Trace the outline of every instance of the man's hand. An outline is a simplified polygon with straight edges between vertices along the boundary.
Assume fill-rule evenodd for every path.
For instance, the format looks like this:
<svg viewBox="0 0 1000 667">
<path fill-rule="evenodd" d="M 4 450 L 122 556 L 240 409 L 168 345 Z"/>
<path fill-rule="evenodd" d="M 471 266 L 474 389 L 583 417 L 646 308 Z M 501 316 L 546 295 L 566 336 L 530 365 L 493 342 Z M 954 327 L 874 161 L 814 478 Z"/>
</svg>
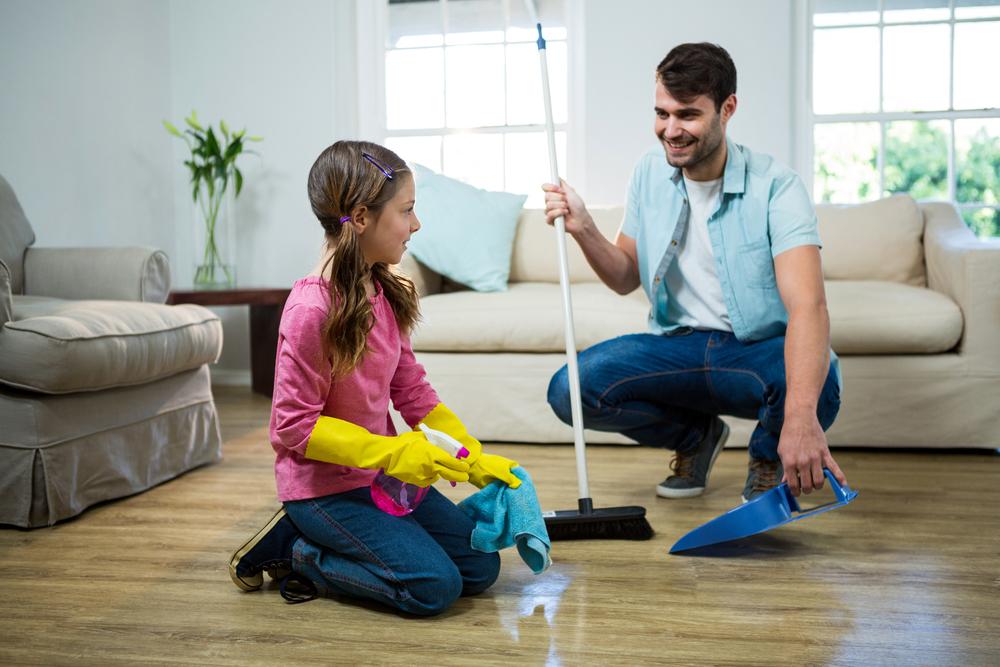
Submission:
<svg viewBox="0 0 1000 667">
<path fill-rule="evenodd" d="M 792 495 L 797 497 L 802 492 L 808 494 L 823 487 L 824 476 L 823 467 L 829 468 L 840 484 L 846 486 L 846 478 L 830 453 L 826 436 L 815 416 L 802 418 L 790 418 L 786 414 L 779 440 L 778 451 L 784 470 L 783 482 L 787 482 Z"/>
<path fill-rule="evenodd" d="M 545 192 L 545 199 L 546 217 L 548 224 L 553 225 L 558 216 L 563 216 L 567 234 L 575 235 L 583 231 L 588 223 L 593 223 L 582 199 L 572 187 L 567 184 L 564 180 L 560 179 L 560 185 L 543 184 L 542 188 Z"/>
</svg>

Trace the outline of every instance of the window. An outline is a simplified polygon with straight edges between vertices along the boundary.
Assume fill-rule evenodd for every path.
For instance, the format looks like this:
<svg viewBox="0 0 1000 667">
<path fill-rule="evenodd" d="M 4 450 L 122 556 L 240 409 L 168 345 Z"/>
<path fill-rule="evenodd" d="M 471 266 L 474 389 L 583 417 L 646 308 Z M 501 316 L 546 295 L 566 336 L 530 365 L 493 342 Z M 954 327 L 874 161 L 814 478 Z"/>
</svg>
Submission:
<svg viewBox="0 0 1000 667">
<path fill-rule="evenodd" d="M 528 194 L 528 206 L 541 206 L 543 200 L 539 185 L 550 180 L 542 89 L 535 28 L 522 0 L 389 0 L 385 32 L 385 122 L 383 132 L 386 144 L 406 159 L 482 188 Z M 567 91 L 567 33 L 562 0 L 536 1 L 547 45 L 547 58 L 556 134 L 557 158 L 562 169 L 566 164 Z"/>
<path fill-rule="evenodd" d="M 980 236 L 1000 236 L 1000 77 L 996 72 L 1000 27 L 1000 2 L 980 0 L 813 0 L 811 13 L 812 103 L 811 116 L 815 201 L 851 204 L 905 191 L 920 200 L 939 199 L 955 202 L 967 224 Z"/>
</svg>

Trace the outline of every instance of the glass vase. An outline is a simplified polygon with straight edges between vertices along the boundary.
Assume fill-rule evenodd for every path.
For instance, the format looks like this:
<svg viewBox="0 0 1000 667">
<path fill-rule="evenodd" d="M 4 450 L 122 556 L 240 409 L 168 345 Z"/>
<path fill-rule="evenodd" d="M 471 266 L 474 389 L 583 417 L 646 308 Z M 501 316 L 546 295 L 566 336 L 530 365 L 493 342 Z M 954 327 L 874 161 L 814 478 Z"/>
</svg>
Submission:
<svg viewBox="0 0 1000 667">
<path fill-rule="evenodd" d="M 235 237 L 232 213 L 234 206 L 234 198 L 230 188 L 223 188 L 221 182 L 217 181 L 211 188 L 204 182 L 199 189 L 194 208 L 194 288 L 204 290 L 229 289 L 236 287 Z"/>
</svg>

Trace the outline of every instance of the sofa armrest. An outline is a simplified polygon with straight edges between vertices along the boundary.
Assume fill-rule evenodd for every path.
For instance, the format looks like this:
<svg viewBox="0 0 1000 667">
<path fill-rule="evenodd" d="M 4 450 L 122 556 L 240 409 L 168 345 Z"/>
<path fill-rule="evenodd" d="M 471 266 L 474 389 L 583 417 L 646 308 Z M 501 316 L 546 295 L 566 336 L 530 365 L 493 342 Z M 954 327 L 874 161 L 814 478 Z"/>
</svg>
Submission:
<svg viewBox="0 0 1000 667">
<path fill-rule="evenodd" d="M 960 306 L 964 320 L 959 352 L 970 357 L 970 368 L 977 372 L 1000 373 L 1000 346 L 996 345 L 997 333 L 1000 329 L 1000 241 L 979 240 L 964 223 L 953 206 L 946 203 L 922 204 L 925 221 L 924 241 L 929 289 L 948 295 Z"/>
<path fill-rule="evenodd" d="M 90 248 L 44 248 L 30 247 L 25 254 L 24 267 L 24 294 L 29 295 L 73 299 L 99 299 L 154 302 L 165 303 L 170 286 L 170 270 L 167 255 L 158 249 L 142 247 Z"/>
<path fill-rule="evenodd" d="M 443 279 L 442 276 L 420 263 L 408 253 L 405 253 L 400 263 L 396 266 L 396 270 L 401 274 L 412 280 L 420 297 L 441 292 Z"/>
<path fill-rule="evenodd" d="M 12 275 L 6 263 L 0 258 L 0 328 L 9 321 L 12 321 Z"/>
</svg>

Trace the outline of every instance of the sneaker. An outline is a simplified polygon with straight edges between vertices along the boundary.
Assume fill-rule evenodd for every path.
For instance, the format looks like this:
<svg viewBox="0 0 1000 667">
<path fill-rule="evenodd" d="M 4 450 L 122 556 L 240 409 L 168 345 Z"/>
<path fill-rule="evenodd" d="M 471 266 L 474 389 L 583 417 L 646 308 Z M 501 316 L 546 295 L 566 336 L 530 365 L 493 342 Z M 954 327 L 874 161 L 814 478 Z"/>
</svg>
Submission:
<svg viewBox="0 0 1000 667">
<path fill-rule="evenodd" d="M 253 591 L 259 589 L 263 582 L 263 572 L 267 572 L 273 578 L 282 578 L 291 572 L 292 546 L 300 534 L 282 507 L 263 528 L 233 554 L 229 566 L 230 575 L 234 583 L 244 591 Z"/>
<path fill-rule="evenodd" d="M 780 461 L 773 461 L 751 457 L 748 474 L 742 497 L 742 502 L 746 503 L 757 498 L 778 485 L 783 477 L 783 467 Z"/>
<path fill-rule="evenodd" d="M 656 487 L 657 496 L 667 498 L 682 498 L 698 496 L 704 491 L 712 465 L 723 448 L 729 436 L 730 430 L 728 425 L 718 417 L 713 417 L 707 432 L 701 441 L 694 449 L 684 452 L 676 452 L 670 466 L 671 470 L 674 474 L 667 478 Z"/>
</svg>

